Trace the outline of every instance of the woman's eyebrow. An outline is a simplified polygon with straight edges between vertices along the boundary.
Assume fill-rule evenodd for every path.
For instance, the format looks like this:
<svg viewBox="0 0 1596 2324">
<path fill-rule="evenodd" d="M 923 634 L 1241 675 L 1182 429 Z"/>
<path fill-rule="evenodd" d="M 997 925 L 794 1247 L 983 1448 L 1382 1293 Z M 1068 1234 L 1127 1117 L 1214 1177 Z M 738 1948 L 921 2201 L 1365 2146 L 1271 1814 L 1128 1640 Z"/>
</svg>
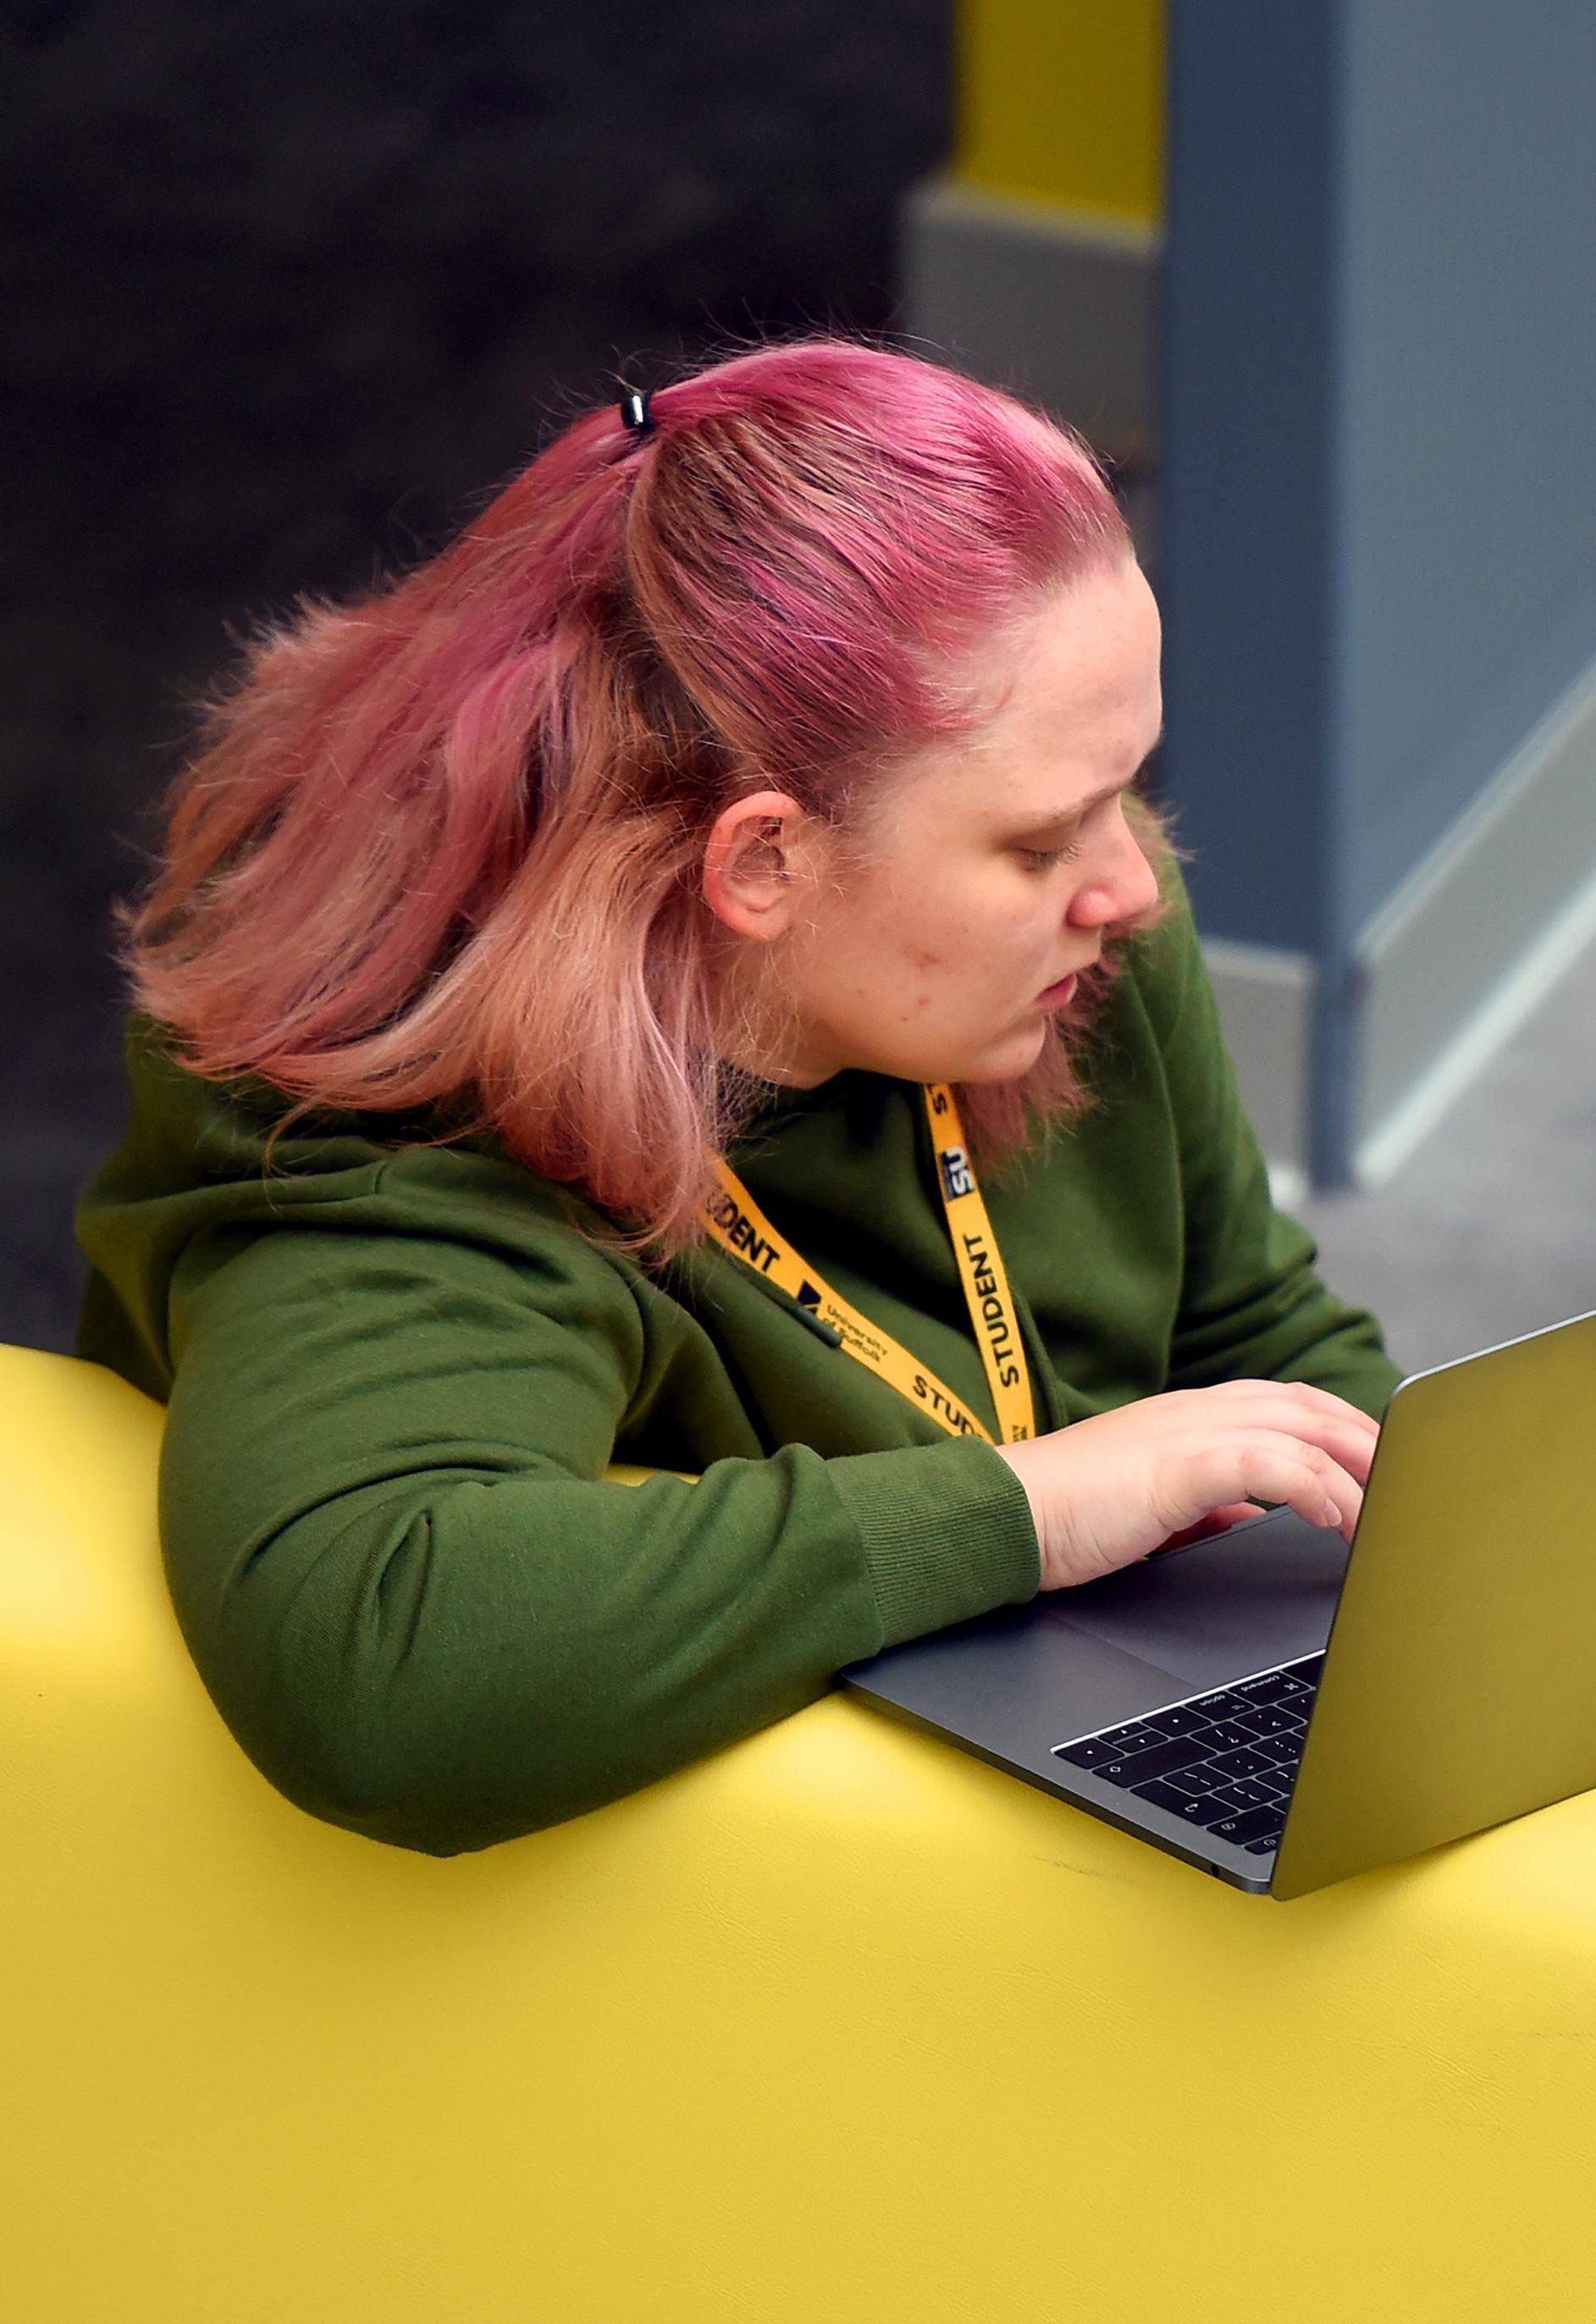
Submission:
<svg viewBox="0 0 1596 2324">
<path fill-rule="evenodd" d="M 1096 807 L 1130 788 L 1143 770 L 1139 767 L 1134 773 L 1122 781 L 1104 785 L 1053 815 L 1023 827 L 1014 834 L 1014 838 L 1023 839 L 1041 835 L 1078 821 Z"/>
</svg>

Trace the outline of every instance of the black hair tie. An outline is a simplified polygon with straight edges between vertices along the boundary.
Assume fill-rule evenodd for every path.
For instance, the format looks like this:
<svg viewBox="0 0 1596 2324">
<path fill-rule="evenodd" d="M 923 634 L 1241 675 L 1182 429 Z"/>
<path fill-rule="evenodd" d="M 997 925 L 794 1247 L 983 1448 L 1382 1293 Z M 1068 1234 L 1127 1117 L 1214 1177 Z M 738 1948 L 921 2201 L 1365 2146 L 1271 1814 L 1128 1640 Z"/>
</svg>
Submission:
<svg viewBox="0 0 1596 2324">
<path fill-rule="evenodd" d="M 631 391 L 621 399 L 619 407 L 621 418 L 627 428 L 640 437 L 649 432 L 656 425 L 651 417 L 652 391 L 642 392 Z"/>
</svg>

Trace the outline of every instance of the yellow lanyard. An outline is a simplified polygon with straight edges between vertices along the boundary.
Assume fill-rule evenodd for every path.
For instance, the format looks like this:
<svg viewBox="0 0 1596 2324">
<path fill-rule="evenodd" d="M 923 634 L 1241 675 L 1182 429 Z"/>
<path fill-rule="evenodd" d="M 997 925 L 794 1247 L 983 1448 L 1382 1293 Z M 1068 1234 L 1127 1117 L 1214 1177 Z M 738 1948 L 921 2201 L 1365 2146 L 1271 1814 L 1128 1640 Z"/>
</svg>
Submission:
<svg viewBox="0 0 1596 2324">
<path fill-rule="evenodd" d="M 973 1325 L 1004 1443 L 1034 1436 L 1034 1414 L 1028 1370 L 1005 1272 L 968 1153 L 955 1101 L 949 1086 L 927 1084 L 924 1094 L 936 1155 L 939 1186 Z M 722 1159 L 715 1165 L 720 1192 L 707 1198 L 702 1213 L 707 1229 L 723 1249 L 787 1292 L 812 1315 L 831 1328 L 848 1352 L 923 1408 L 950 1434 L 974 1434 L 993 1443 L 990 1431 L 940 1380 L 828 1286 L 766 1219 L 729 1167 Z"/>
</svg>

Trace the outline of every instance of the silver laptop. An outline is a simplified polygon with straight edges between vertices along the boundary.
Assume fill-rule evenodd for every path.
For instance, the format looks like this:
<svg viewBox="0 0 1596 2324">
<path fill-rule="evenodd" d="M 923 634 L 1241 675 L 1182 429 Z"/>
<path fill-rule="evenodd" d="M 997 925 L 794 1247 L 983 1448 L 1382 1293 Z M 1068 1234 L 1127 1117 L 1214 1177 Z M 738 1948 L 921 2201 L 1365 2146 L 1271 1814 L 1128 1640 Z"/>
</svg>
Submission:
<svg viewBox="0 0 1596 2324">
<path fill-rule="evenodd" d="M 1283 1508 L 1105 1576 L 889 1649 L 840 1674 L 854 1695 L 1243 1889 L 1285 1900 L 1596 1787 L 1596 1313 L 1406 1379 L 1390 1398 L 1353 1547 Z"/>
</svg>

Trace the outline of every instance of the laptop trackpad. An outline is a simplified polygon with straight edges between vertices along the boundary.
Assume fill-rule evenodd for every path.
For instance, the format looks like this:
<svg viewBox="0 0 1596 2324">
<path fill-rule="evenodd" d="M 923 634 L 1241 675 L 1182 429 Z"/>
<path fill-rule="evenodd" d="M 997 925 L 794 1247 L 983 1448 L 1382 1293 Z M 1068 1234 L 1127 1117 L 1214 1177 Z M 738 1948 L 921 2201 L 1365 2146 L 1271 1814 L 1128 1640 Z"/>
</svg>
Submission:
<svg viewBox="0 0 1596 2324">
<path fill-rule="evenodd" d="M 1160 1554 L 1094 1582 L 1032 1602 L 1040 1619 L 1157 1665 L 1196 1692 L 1325 1647 L 1350 1552 L 1338 1532 L 1308 1525 L 1290 1511 L 1280 1511 L 1208 1541 Z"/>
</svg>

